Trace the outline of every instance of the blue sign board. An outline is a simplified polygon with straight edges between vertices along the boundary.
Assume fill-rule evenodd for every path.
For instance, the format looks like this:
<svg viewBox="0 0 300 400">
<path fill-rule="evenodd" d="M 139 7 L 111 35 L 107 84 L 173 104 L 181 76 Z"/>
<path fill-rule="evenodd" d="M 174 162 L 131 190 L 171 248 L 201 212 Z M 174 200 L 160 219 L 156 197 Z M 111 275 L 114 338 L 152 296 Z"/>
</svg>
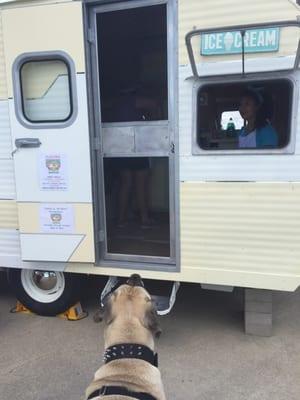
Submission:
<svg viewBox="0 0 300 400">
<path fill-rule="evenodd" d="M 224 32 L 205 34 L 201 36 L 201 55 L 217 55 L 236 54 L 242 52 L 242 36 L 240 31 L 231 31 L 227 32 Z M 265 28 L 263 29 L 253 29 L 245 31 L 244 39 L 245 53 L 268 52 L 273 52 L 278 51 L 279 47 L 280 28 Z"/>
</svg>

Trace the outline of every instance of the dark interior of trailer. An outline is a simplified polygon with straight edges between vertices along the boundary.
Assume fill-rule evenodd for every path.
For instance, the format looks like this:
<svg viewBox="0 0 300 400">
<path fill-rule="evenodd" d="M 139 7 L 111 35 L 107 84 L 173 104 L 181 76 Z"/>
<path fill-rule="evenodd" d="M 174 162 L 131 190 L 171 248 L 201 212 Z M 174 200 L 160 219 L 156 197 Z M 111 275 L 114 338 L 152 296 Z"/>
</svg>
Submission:
<svg viewBox="0 0 300 400">
<path fill-rule="evenodd" d="M 104 177 L 106 232 L 106 250 L 109 255 L 124 257 L 128 256 L 171 257 L 170 241 L 169 158 L 150 152 L 141 154 L 121 151 L 118 133 L 123 129 L 125 141 L 128 134 L 128 127 L 133 130 L 135 125 L 142 126 L 143 122 L 151 136 L 151 123 L 168 121 L 168 78 L 167 43 L 167 21 L 166 4 L 105 12 L 97 14 L 97 29 L 98 57 L 101 109 L 101 121 L 104 127 L 109 125 L 111 134 L 117 136 L 114 140 L 114 151 L 103 155 Z"/>
<path fill-rule="evenodd" d="M 255 92 L 260 99 L 262 103 L 268 106 L 267 121 L 276 132 L 278 139 L 278 144 L 272 148 L 284 148 L 289 143 L 290 137 L 290 126 L 292 105 L 293 87 L 290 81 L 286 79 L 278 79 L 276 80 L 243 82 L 239 82 L 222 84 L 210 84 L 202 86 L 199 90 L 197 100 L 197 133 L 198 143 L 201 148 L 205 150 L 232 150 L 239 149 L 239 136 L 241 129 L 245 126 L 246 122 L 241 116 L 239 111 L 242 95 L 249 90 Z"/>
<path fill-rule="evenodd" d="M 106 218 L 107 240 L 107 249 L 108 253 L 130 255 L 130 254 L 146 256 L 163 257 L 170 257 L 170 232 L 169 209 L 169 176 L 168 159 L 160 157 L 138 159 L 149 163 L 147 170 L 136 171 L 132 174 L 125 170 L 120 171 L 120 164 L 133 162 L 137 159 L 129 158 L 126 160 L 118 158 L 105 158 L 104 162 L 105 184 Z M 142 216 L 142 209 L 144 206 L 147 210 L 147 220 L 143 221 Z M 122 198 L 128 187 L 128 192 L 127 201 Z M 140 177 L 141 174 L 146 174 L 146 180 Z M 143 189 L 139 191 L 139 185 L 144 185 Z"/>
<path fill-rule="evenodd" d="M 102 122 L 148 121 L 163 120 L 168 119 L 167 33 L 166 14 L 166 6 L 161 4 L 156 6 L 135 8 L 103 13 L 99 14 L 97 18 L 98 33 L 99 61 L 101 100 L 101 116 Z"/>
</svg>

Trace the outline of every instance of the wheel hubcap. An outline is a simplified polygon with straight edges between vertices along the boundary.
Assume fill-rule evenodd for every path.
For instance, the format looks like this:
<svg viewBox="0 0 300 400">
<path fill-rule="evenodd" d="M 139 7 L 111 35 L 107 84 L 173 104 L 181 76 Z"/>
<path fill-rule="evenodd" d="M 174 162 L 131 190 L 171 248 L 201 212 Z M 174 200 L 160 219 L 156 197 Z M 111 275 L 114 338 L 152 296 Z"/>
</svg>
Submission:
<svg viewBox="0 0 300 400">
<path fill-rule="evenodd" d="M 62 272 L 47 271 L 31 270 L 21 270 L 21 279 L 22 285 L 26 293 L 34 300 L 43 303 L 51 303 L 55 301 L 63 294 L 65 287 L 65 278 Z"/>
<path fill-rule="evenodd" d="M 41 289 L 42 290 L 50 290 L 54 288 L 56 286 L 57 282 L 57 277 L 55 272 L 49 271 L 51 272 L 45 271 L 34 271 L 33 274 L 33 281 L 37 287 Z"/>
</svg>

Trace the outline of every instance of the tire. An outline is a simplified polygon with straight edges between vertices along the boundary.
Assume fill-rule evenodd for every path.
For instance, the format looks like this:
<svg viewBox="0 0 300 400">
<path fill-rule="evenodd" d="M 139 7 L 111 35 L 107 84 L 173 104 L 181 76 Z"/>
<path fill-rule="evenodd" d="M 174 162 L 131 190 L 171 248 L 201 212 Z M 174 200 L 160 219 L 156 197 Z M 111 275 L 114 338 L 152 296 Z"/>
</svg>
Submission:
<svg viewBox="0 0 300 400">
<path fill-rule="evenodd" d="M 64 312 L 78 301 L 80 296 L 80 290 L 85 281 L 85 276 L 80 274 L 74 274 L 50 271 L 43 271 L 23 269 L 8 269 L 8 280 L 17 298 L 26 308 L 35 313 L 42 316 L 54 316 Z"/>
</svg>

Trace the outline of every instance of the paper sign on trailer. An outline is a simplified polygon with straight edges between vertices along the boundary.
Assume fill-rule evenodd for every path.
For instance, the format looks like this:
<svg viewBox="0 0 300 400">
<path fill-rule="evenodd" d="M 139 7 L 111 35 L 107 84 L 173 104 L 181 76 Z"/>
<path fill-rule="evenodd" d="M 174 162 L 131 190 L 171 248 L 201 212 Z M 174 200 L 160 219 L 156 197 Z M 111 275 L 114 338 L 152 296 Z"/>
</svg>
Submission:
<svg viewBox="0 0 300 400">
<path fill-rule="evenodd" d="M 56 234 L 64 233 L 74 233 L 74 211 L 73 206 L 69 205 L 59 204 L 44 204 L 40 206 L 40 225 L 42 233 L 58 233 Z"/>
<path fill-rule="evenodd" d="M 67 158 L 65 154 L 53 154 L 47 155 L 42 153 L 39 160 L 40 182 L 40 189 L 44 191 L 49 190 L 63 191 L 68 190 L 67 163 Z"/>
</svg>

